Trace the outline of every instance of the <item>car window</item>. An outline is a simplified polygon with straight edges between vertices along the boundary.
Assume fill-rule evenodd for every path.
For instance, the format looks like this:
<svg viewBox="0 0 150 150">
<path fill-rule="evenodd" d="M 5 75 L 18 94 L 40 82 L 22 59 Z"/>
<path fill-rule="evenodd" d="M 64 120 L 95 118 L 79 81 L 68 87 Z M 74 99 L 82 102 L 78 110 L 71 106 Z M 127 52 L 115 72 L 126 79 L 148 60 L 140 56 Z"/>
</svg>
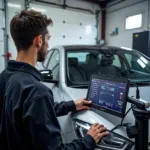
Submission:
<svg viewBox="0 0 150 150">
<path fill-rule="evenodd" d="M 117 77 L 129 78 L 131 81 L 136 82 L 141 82 L 150 81 L 150 63 L 149 59 L 137 52 L 136 51 L 120 50 L 115 49 L 105 50 L 92 49 L 92 50 L 88 49 L 84 49 L 70 50 L 68 48 L 66 55 L 66 61 L 65 63 L 67 68 L 66 69 L 66 81 L 68 86 L 83 85 L 88 85 L 91 77 L 91 75 L 95 74 L 102 75 Z"/>
<path fill-rule="evenodd" d="M 67 75 L 68 75 L 67 80 L 69 84 L 87 84 L 90 80 L 92 74 L 101 74 L 115 76 L 121 76 L 119 72 L 121 71 L 115 67 L 119 66 L 120 68 L 121 64 L 117 55 L 114 58 L 114 55 L 106 56 L 103 51 L 91 50 L 86 50 L 88 51 L 82 50 L 79 50 L 75 51 L 69 51 L 67 54 Z M 116 59 L 118 60 L 115 60 Z"/>
<path fill-rule="evenodd" d="M 118 55 L 114 55 L 114 59 L 112 65 L 119 67 L 121 67 L 120 59 L 119 59 Z"/>
<path fill-rule="evenodd" d="M 43 63 L 44 68 L 46 68 L 50 58 L 52 53 L 53 53 L 53 50 L 49 50 L 47 54 L 44 62 Z"/>
<path fill-rule="evenodd" d="M 150 73 L 150 69 L 149 71 L 150 67 L 150 62 L 142 56 L 138 57 L 140 56 L 136 55 L 132 54 L 133 55 L 129 54 L 125 54 L 126 59 L 127 59 L 130 66 L 132 70 L 140 71 L 144 73 Z"/>
<path fill-rule="evenodd" d="M 51 57 L 48 65 L 47 68 L 48 69 L 52 70 L 53 75 L 53 79 L 56 80 L 58 80 L 59 76 L 59 63 L 60 59 L 59 58 L 60 56 L 58 55 L 60 55 L 58 50 L 55 50 L 52 55 Z"/>
<path fill-rule="evenodd" d="M 70 53 L 68 54 L 68 58 L 77 58 L 79 63 L 85 63 L 87 58 L 87 55 L 90 53 L 86 52 L 80 52 L 82 53 L 77 52 L 77 54 L 75 51 L 74 53 Z"/>
</svg>

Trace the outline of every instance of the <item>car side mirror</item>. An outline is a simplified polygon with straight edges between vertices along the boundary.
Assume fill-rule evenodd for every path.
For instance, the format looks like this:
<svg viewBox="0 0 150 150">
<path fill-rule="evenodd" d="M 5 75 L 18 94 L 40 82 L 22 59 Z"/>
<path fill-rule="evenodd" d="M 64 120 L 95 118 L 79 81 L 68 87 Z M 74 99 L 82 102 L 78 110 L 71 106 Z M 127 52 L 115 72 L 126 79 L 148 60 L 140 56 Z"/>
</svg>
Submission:
<svg viewBox="0 0 150 150">
<path fill-rule="evenodd" d="M 53 80 L 53 74 L 51 70 L 40 70 L 40 72 L 42 75 L 44 79 L 44 82 L 54 83 L 58 83 L 58 80 Z"/>
</svg>

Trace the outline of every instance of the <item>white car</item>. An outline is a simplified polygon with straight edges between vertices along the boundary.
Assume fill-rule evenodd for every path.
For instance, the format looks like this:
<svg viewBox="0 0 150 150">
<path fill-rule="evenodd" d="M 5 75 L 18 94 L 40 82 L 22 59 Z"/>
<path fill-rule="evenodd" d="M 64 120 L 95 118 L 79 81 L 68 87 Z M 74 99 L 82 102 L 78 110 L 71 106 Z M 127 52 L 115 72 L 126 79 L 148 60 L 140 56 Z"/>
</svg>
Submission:
<svg viewBox="0 0 150 150">
<path fill-rule="evenodd" d="M 58 46 L 51 49 L 48 53 L 45 61 L 43 64 L 44 70 L 48 70 L 49 74 L 44 76 L 45 79 L 44 84 L 48 86 L 53 92 L 54 96 L 54 100 L 58 102 L 71 100 L 75 100 L 79 98 L 86 98 L 87 94 L 88 86 L 90 79 L 91 75 L 94 74 L 106 75 L 118 77 L 124 77 L 129 78 L 132 82 L 136 83 L 140 90 L 140 97 L 150 102 L 149 96 L 150 98 L 150 59 L 138 51 L 132 50 L 116 47 L 111 47 L 103 46 L 105 47 L 95 46 L 77 45 L 75 46 Z M 74 139 L 82 137 L 88 129 L 91 124 L 98 122 L 104 124 L 109 131 L 121 123 L 121 118 L 112 115 L 99 110 L 93 108 L 92 110 L 79 112 L 67 115 L 68 116 L 60 117 L 58 118 L 62 129 L 62 136 L 65 143 L 70 142 Z M 133 143 L 134 139 L 129 139 L 126 132 L 126 128 L 122 127 L 115 130 L 113 134 L 113 141 L 111 138 L 111 143 L 108 139 L 107 141 L 102 140 L 98 145 L 97 149 L 102 150 L 102 149 L 117 150 L 127 150 L 134 149 Z M 135 124 L 135 119 L 131 110 L 124 119 L 124 123 L 128 123 Z M 135 96 L 136 92 L 135 93 L 136 89 L 133 85 L 129 90 L 129 96 Z M 127 110 L 131 107 L 131 103 L 127 103 Z M 43 74 L 44 75 L 44 71 L 41 71 Z M 149 135 L 149 140 L 150 138 L 150 132 Z"/>
</svg>

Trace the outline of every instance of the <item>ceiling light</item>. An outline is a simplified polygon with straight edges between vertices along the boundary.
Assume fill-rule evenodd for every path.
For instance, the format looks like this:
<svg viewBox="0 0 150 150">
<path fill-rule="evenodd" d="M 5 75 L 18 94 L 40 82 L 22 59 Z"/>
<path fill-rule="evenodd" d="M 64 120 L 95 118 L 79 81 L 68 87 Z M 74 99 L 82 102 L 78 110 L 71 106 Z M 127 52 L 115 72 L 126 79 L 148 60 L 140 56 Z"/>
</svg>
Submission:
<svg viewBox="0 0 150 150">
<path fill-rule="evenodd" d="M 36 11 L 42 12 L 46 12 L 46 10 L 45 9 L 32 7 L 31 9 L 32 9 Z"/>
<path fill-rule="evenodd" d="M 21 5 L 18 4 L 8 3 L 8 7 L 21 8 Z"/>
</svg>

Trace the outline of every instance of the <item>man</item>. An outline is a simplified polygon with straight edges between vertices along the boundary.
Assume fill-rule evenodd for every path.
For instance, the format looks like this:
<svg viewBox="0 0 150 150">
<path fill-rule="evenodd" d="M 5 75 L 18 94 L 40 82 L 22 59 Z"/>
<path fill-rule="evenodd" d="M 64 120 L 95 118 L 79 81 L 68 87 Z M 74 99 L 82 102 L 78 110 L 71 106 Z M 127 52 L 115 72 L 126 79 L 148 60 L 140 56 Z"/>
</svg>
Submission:
<svg viewBox="0 0 150 150">
<path fill-rule="evenodd" d="M 52 24 L 52 20 L 47 18 L 46 15 L 43 15 L 39 12 L 31 10 L 29 11 L 23 11 L 19 14 L 15 16 L 12 20 L 10 24 L 10 32 L 16 46 L 18 52 L 17 56 L 16 61 L 8 61 L 8 67 L 1 73 L 0 80 L 0 106 L 1 112 L 0 117 L 1 121 L 0 144 L 0 150 L 87 150 L 94 149 L 96 145 L 102 137 L 110 134 L 106 130 L 103 125 L 98 124 L 94 124 L 87 133 L 83 139 L 76 140 L 69 144 L 65 144 L 62 142 L 60 126 L 57 119 L 57 116 L 67 115 L 66 114 L 71 111 L 77 111 L 85 109 L 89 109 L 89 105 L 90 103 L 83 99 L 79 100 L 59 103 L 54 103 L 53 96 L 51 90 L 41 83 L 42 76 L 39 72 L 35 67 L 37 61 L 44 61 L 48 46 L 48 41 L 50 37 L 47 27 Z"/>
</svg>

